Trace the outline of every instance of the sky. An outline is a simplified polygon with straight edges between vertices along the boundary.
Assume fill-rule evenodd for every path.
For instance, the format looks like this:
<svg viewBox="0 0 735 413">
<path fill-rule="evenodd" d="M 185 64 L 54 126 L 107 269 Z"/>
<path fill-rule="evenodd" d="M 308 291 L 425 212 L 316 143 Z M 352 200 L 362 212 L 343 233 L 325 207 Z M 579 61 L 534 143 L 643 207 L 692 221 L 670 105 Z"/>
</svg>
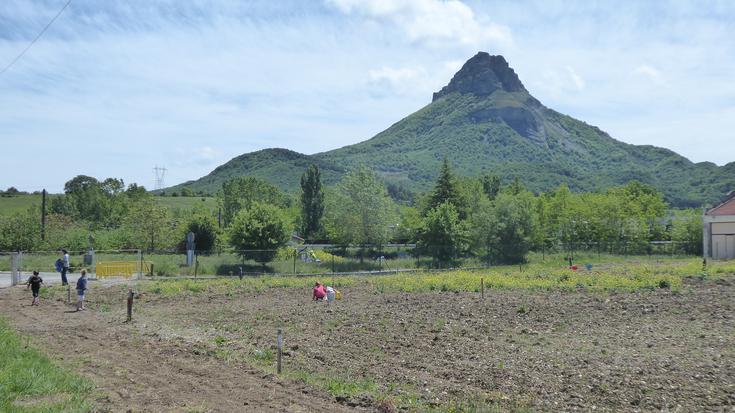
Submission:
<svg viewBox="0 0 735 413">
<path fill-rule="evenodd" d="M 627 1 L 323 0 L 265 1 L 145 0 L 108 1 L 74 0 L 24 56 L 0 76 L 0 189 L 63 191 L 64 183 L 78 174 L 118 178 L 154 189 L 154 167 L 166 167 L 165 186 L 200 177 L 237 155 L 276 146 L 310 155 L 363 141 L 431 102 L 432 93 L 444 86 L 465 61 L 481 50 L 505 56 L 531 94 L 548 107 L 594 125 L 626 143 L 667 147 L 695 162 L 709 161 L 721 165 L 735 160 L 735 1 Z M 67 0 L 1 0 L 0 5 L 0 70 L 13 60 L 63 7 Z"/>
</svg>

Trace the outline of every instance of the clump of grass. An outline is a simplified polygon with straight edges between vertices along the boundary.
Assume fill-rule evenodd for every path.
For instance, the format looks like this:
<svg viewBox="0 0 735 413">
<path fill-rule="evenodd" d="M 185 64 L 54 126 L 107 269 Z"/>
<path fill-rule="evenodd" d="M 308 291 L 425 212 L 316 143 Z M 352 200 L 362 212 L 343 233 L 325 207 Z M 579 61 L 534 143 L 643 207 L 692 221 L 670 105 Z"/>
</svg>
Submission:
<svg viewBox="0 0 735 413">
<path fill-rule="evenodd" d="M 274 353 L 270 349 L 260 350 L 259 349 L 254 351 L 253 356 L 257 361 L 264 363 L 272 363 L 274 359 Z"/>
<path fill-rule="evenodd" d="M 24 346 L 20 338 L 13 333 L 5 320 L 0 319 L 0 411 L 7 412 L 84 412 L 93 410 L 87 399 L 93 390 L 93 384 L 88 380 L 78 377 L 71 372 L 53 365 L 49 359 L 36 349 Z"/>
<path fill-rule="evenodd" d="M 349 398 L 361 393 L 366 393 L 371 394 L 376 391 L 377 387 L 376 383 L 372 380 L 366 378 L 354 379 L 336 377 L 326 378 L 326 390 L 335 397 L 340 397 Z"/>
<path fill-rule="evenodd" d="M 227 343 L 227 339 L 224 337 L 219 335 L 214 338 L 215 345 L 220 346 L 221 346 Z"/>
</svg>

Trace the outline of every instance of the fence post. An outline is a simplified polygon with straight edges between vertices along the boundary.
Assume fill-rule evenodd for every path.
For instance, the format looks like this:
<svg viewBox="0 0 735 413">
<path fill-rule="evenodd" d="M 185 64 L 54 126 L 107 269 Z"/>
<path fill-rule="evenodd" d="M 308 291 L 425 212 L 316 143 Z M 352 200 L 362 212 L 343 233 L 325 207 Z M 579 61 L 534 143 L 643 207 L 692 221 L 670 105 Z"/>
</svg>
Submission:
<svg viewBox="0 0 735 413">
<path fill-rule="evenodd" d="M 11 253 L 11 285 L 14 286 L 18 285 L 20 282 L 20 270 L 19 266 L 20 266 L 19 252 L 17 253 Z"/>
<path fill-rule="evenodd" d="M 130 288 L 128 293 L 127 302 L 127 322 L 131 322 L 132 320 L 132 310 L 133 306 L 134 294 L 132 288 Z"/>
<path fill-rule="evenodd" d="M 137 250 L 138 260 L 138 272 L 137 277 L 139 280 L 142 279 L 143 267 L 142 260 L 143 262 L 142 250 L 140 249 Z"/>
<path fill-rule="evenodd" d="M 281 374 L 282 368 L 282 345 L 283 341 L 282 336 L 282 329 L 278 328 L 277 341 L 277 374 Z"/>
<path fill-rule="evenodd" d="M 545 261 L 545 243 L 546 242 L 542 241 L 542 261 L 546 262 Z"/>
</svg>

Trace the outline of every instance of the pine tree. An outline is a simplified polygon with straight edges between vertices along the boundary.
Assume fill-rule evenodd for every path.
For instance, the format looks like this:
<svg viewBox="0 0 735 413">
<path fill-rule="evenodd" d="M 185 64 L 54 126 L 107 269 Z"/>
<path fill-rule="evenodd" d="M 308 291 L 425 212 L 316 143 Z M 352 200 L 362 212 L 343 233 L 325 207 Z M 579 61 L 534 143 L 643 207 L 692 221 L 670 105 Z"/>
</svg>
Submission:
<svg viewBox="0 0 735 413">
<path fill-rule="evenodd" d="M 441 170 L 425 211 L 425 215 L 433 209 L 444 203 L 448 203 L 452 204 L 458 213 L 461 220 L 466 219 L 466 204 L 460 192 L 459 186 L 451 170 L 448 160 L 445 158 L 442 165 Z"/>
<path fill-rule="evenodd" d="M 324 195 L 318 166 L 311 164 L 301 177 L 301 231 L 304 238 L 308 240 L 314 239 L 321 232 L 321 221 L 324 211 Z"/>
</svg>

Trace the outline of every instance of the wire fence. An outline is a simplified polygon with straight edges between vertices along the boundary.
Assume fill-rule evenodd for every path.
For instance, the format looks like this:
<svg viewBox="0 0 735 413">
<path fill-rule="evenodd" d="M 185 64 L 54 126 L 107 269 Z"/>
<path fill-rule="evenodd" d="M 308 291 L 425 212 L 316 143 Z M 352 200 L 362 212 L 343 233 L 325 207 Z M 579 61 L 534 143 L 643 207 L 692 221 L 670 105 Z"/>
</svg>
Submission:
<svg viewBox="0 0 735 413">
<path fill-rule="evenodd" d="M 459 253 L 450 247 L 423 248 L 415 244 L 391 244 L 379 246 L 308 245 L 287 246 L 276 250 L 224 250 L 183 252 L 171 250 L 145 251 L 141 250 L 69 251 L 71 280 L 76 279 L 81 269 L 86 269 L 90 278 L 120 277 L 137 278 L 156 276 L 247 276 L 267 274 L 379 273 L 401 271 L 437 269 L 474 269 L 519 262 L 519 256 L 513 256 L 514 252 L 527 251 L 527 246 L 505 245 L 503 251 L 493 247 L 477 248 L 471 253 Z M 609 256 L 647 256 L 651 258 L 662 257 L 692 256 L 701 254 L 701 245 L 695 242 L 655 241 L 651 242 L 593 242 L 545 243 L 526 254 L 520 256 L 521 260 L 542 261 L 557 260 L 560 264 L 574 262 L 578 259 L 603 259 Z M 53 265 L 62 255 L 57 251 L 0 252 L 0 286 L 10 283 L 14 257 L 23 282 L 34 270 L 54 280 L 61 277 Z"/>
</svg>

